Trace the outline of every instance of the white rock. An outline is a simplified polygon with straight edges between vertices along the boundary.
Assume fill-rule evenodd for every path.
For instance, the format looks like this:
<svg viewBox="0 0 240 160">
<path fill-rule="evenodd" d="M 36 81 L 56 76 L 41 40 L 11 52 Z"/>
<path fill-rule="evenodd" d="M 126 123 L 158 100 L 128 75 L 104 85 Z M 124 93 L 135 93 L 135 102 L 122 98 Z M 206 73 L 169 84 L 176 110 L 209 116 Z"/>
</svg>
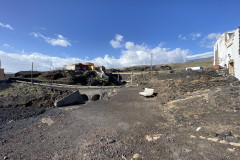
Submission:
<svg viewBox="0 0 240 160">
<path fill-rule="evenodd" d="M 196 129 L 197 133 L 201 128 L 202 127 L 199 127 Z"/>
</svg>

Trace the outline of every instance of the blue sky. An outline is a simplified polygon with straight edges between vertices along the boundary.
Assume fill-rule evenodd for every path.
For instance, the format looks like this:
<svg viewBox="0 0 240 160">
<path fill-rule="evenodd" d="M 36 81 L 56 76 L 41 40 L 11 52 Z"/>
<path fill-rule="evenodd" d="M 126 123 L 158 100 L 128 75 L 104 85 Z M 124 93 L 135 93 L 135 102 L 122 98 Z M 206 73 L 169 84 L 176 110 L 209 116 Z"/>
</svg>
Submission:
<svg viewBox="0 0 240 160">
<path fill-rule="evenodd" d="M 69 1 L 65 0 L 0 0 L 0 58 L 2 62 L 2 67 L 8 72 L 12 72 L 31 69 L 31 62 L 34 62 L 36 70 L 50 70 L 51 60 L 56 68 L 60 68 L 67 64 L 90 61 L 100 65 L 104 65 L 108 68 L 117 67 L 122 67 L 132 65 L 150 64 L 150 54 L 153 53 L 154 60 L 154 64 L 159 64 L 177 62 L 181 62 L 198 57 L 206 57 L 213 56 L 213 45 L 218 35 L 228 31 L 235 30 L 240 25 L 238 20 L 240 1 L 236 0 L 131 0 L 73 0 Z"/>
</svg>

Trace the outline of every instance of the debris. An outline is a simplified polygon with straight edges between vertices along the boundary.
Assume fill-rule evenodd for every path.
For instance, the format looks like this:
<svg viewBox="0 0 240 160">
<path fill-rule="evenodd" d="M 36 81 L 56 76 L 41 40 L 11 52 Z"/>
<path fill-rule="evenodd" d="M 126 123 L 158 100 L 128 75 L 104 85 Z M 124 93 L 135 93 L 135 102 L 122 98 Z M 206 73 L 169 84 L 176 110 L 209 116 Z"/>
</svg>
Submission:
<svg viewBox="0 0 240 160">
<path fill-rule="evenodd" d="M 52 119 L 48 118 L 42 118 L 41 121 L 42 123 L 46 123 L 49 127 L 50 126 L 54 123 Z"/>
<path fill-rule="evenodd" d="M 109 139 L 108 142 L 109 144 L 114 143 L 117 141 L 113 139 Z"/>
<path fill-rule="evenodd" d="M 122 159 L 127 160 L 126 155 L 122 155 Z"/>
<path fill-rule="evenodd" d="M 240 147 L 240 143 L 238 143 L 230 142 L 229 144 L 233 146 Z"/>
<path fill-rule="evenodd" d="M 207 138 L 207 140 L 215 142 L 218 142 L 218 138 Z"/>
<path fill-rule="evenodd" d="M 202 127 L 199 127 L 196 129 L 197 133 L 201 128 Z"/>
<path fill-rule="evenodd" d="M 187 67 L 186 70 L 203 70 L 203 67 Z"/>
<path fill-rule="evenodd" d="M 145 88 L 144 92 L 139 92 L 140 95 L 147 97 L 148 96 L 152 96 L 154 93 L 154 89 L 149 88 Z"/>
<path fill-rule="evenodd" d="M 189 136 L 192 138 L 196 138 L 196 136 L 192 135 Z"/>
<path fill-rule="evenodd" d="M 133 160 L 141 157 L 140 156 L 137 152 L 136 154 L 133 155 L 133 158 L 130 159 Z"/>
<path fill-rule="evenodd" d="M 163 135 L 161 134 L 155 134 L 151 135 L 146 135 L 145 138 L 149 141 L 154 141 L 158 139 Z"/>
<path fill-rule="evenodd" d="M 232 136 L 226 136 L 226 140 L 230 141 L 231 142 L 237 142 L 238 140 L 238 139 Z"/>
</svg>

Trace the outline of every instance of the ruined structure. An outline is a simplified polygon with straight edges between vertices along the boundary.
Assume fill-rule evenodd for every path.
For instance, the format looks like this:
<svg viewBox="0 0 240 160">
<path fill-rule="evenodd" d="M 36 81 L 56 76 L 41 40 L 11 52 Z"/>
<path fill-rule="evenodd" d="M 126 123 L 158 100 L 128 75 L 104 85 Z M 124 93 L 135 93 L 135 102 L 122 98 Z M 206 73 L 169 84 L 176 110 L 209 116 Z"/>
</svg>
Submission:
<svg viewBox="0 0 240 160">
<path fill-rule="evenodd" d="M 5 78 L 4 69 L 1 69 L 0 67 L 0 80 L 5 80 Z"/>
<path fill-rule="evenodd" d="M 230 75 L 234 76 L 239 79 L 240 79 L 240 36 L 240 27 L 235 30 L 236 31 L 228 32 L 227 32 L 218 37 L 217 41 L 214 46 L 214 65 L 220 65 L 221 67 L 228 68 L 229 72 Z"/>
</svg>

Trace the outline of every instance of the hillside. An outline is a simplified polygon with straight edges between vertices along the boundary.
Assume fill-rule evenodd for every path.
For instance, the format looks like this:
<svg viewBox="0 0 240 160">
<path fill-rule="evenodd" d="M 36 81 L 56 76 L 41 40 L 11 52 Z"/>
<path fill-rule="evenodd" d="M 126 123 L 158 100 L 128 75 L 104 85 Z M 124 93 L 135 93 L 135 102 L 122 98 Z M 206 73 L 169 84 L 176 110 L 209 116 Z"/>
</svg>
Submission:
<svg viewBox="0 0 240 160">
<path fill-rule="evenodd" d="M 173 63 L 167 64 L 172 67 L 173 70 L 181 70 L 186 68 L 187 67 L 195 67 L 200 66 L 206 68 L 213 68 L 213 59 L 208 59 L 210 60 L 195 61 L 183 63 Z"/>
<path fill-rule="evenodd" d="M 153 71 L 159 71 L 176 70 L 183 70 L 187 67 L 195 67 L 200 66 L 205 68 L 203 69 L 208 69 L 213 68 L 213 59 L 210 59 L 206 60 L 198 61 L 194 61 L 183 63 L 175 63 L 165 64 L 153 65 L 152 67 Z M 117 68 L 108 69 L 107 72 L 134 72 L 149 71 L 151 70 L 151 66 L 149 65 L 142 65 L 140 66 L 133 66 L 129 67 Z"/>
</svg>

